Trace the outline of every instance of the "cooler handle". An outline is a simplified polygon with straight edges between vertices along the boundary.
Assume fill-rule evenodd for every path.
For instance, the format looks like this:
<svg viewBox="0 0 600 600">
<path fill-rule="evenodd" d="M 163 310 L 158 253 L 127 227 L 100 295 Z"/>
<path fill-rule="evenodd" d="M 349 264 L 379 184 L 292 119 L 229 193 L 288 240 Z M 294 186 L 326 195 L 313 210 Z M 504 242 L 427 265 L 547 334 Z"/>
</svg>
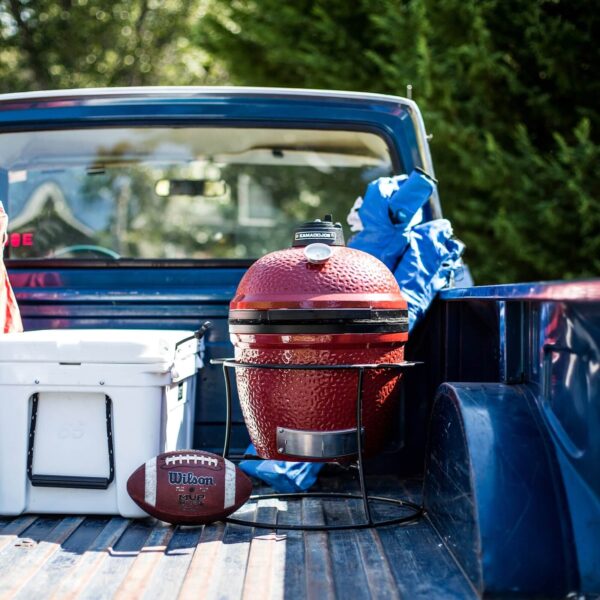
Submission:
<svg viewBox="0 0 600 600">
<path fill-rule="evenodd" d="M 114 479 L 114 455 L 112 425 L 112 401 L 108 395 L 105 396 L 106 412 L 107 437 L 109 466 L 109 477 L 98 477 L 45 474 L 33 474 L 33 460 L 36 422 L 39 397 L 37 393 L 32 395 L 32 409 L 30 423 L 28 446 L 27 467 L 27 474 L 32 486 L 43 487 L 75 488 L 84 489 L 107 489 Z"/>
</svg>

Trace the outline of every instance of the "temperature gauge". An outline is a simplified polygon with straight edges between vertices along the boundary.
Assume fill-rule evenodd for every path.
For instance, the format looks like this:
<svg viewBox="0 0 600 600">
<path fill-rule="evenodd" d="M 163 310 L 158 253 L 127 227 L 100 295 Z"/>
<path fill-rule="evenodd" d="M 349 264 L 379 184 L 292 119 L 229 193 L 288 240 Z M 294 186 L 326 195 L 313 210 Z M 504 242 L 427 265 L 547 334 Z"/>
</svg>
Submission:
<svg viewBox="0 0 600 600">
<path fill-rule="evenodd" d="M 304 254 L 308 261 L 313 264 L 320 264 L 324 263 L 332 256 L 333 252 L 332 247 L 326 244 L 322 243 L 313 243 L 305 247 Z"/>
</svg>

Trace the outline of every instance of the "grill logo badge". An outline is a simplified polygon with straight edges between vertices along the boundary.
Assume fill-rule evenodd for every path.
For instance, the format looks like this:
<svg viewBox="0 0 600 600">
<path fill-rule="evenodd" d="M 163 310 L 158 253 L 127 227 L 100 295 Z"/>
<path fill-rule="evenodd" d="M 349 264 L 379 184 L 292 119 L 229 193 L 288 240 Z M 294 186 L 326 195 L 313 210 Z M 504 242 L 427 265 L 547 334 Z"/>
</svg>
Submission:
<svg viewBox="0 0 600 600">
<path fill-rule="evenodd" d="M 295 233 L 295 241 L 310 239 L 318 239 L 335 240 L 336 236 L 334 232 L 322 232 L 316 231 L 312 232 L 308 231 L 303 231 Z"/>
</svg>

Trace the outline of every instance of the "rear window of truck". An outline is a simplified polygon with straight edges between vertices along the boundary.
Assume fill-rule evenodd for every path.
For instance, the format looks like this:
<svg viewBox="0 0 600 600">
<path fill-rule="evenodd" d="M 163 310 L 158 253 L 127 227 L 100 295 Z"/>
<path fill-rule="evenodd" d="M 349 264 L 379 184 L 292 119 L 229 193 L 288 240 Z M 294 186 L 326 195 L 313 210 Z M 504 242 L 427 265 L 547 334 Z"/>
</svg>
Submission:
<svg viewBox="0 0 600 600">
<path fill-rule="evenodd" d="M 300 222 L 330 214 L 343 223 L 356 197 L 362 194 L 368 181 L 393 174 L 390 149 L 383 138 L 369 132 L 265 128 L 131 127 L 5 133 L 0 135 L 0 187 L 10 220 L 7 255 L 11 258 L 196 259 L 254 258 L 289 244 L 293 228 Z"/>
</svg>

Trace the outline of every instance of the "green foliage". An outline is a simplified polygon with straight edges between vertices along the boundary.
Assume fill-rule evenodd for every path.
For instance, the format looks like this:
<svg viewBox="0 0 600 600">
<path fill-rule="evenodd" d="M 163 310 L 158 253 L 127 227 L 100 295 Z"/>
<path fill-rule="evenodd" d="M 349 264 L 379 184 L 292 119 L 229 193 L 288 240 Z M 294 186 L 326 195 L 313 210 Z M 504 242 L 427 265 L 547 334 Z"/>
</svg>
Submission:
<svg viewBox="0 0 600 600">
<path fill-rule="evenodd" d="M 427 124 L 433 133 L 432 148 L 445 214 L 452 220 L 457 234 L 468 243 L 467 259 L 479 283 L 592 276 L 600 272 L 600 186 L 598 164 L 600 46 L 597 42 L 600 17 L 594 0 L 307 0 L 186 0 L 0 0 L 0 92 L 95 86 L 234 83 L 362 90 L 402 95 L 410 82 Z"/>
<path fill-rule="evenodd" d="M 198 84 L 222 81 L 224 74 L 206 52 L 190 43 L 190 28 L 203 12 L 202 2 L 182 2 L 175 0 L 0 0 L 0 92 L 9 92 L 42 89 L 130 85 Z"/>
<path fill-rule="evenodd" d="M 196 42 L 225 63 L 232 79 L 241 84 L 347 89 L 402 94 L 411 82 L 427 124 L 433 133 L 432 148 L 445 214 L 453 221 L 455 232 L 468 243 L 467 259 L 478 283 L 594 276 L 600 272 L 600 213 L 598 157 L 600 47 L 597 43 L 599 16 L 594 0 L 354 0 L 297 0 L 291 4 L 279 0 L 214 0 L 196 30 Z"/>
</svg>

